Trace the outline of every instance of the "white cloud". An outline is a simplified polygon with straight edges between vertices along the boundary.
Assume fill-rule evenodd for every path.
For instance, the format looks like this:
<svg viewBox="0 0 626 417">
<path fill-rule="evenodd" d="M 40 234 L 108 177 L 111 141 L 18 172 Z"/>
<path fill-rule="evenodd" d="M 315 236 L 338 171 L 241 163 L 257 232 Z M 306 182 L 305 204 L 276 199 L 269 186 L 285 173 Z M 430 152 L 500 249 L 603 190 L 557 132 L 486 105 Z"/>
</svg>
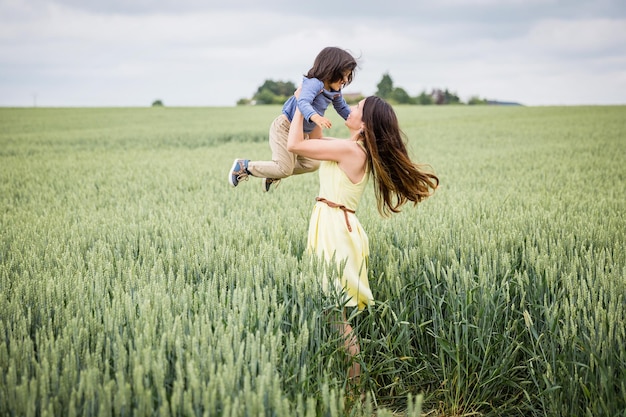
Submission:
<svg viewBox="0 0 626 417">
<path fill-rule="evenodd" d="M 418 2 L 393 16 L 337 15 L 320 19 L 313 14 L 271 7 L 243 12 L 212 8 L 203 2 L 185 2 L 177 13 L 164 13 L 173 2 L 159 3 L 162 7 L 149 13 L 123 13 L 124 2 L 108 4 L 80 2 L 80 9 L 40 0 L 0 0 L 0 105 L 29 105 L 36 91 L 40 105 L 148 105 L 154 98 L 162 98 L 167 105 L 234 105 L 238 98 L 249 97 L 265 79 L 298 81 L 311 65 L 316 54 L 325 46 L 334 45 L 348 49 L 360 58 L 361 67 L 348 90 L 372 95 L 383 74 L 389 72 L 396 86 L 404 87 L 412 96 L 435 87 L 452 89 L 465 99 L 471 95 L 536 104 L 626 103 L 625 67 L 626 21 L 618 12 L 603 17 L 559 16 L 553 11 L 561 3 L 556 0 L 537 0 L 522 4 L 517 0 L 493 3 L 494 0 L 445 0 L 432 8 Z M 587 10 L 598 4 L 600 9 L 607 8 L 608 0 L 592 3 L 581 0 Z M 529 16 L 533 7 L 543 9 L 553 12 Z M 522 16 L 503 14 L 507 7 L 513 11 L 525 10 Z M 104 6 L 113 8 L 105 14 L 94 11 Z M 465 10 L 474 10 L 464 19 L 458 18 Z M 477 15 L 476 9 L 494 12 Z"/>
<path fill-rule="evenodd" d="M 558 3 L 558 0 L 438 0 L 438 6 L 443 7 L 473 7 L 480 6 L 478 7 L 493 6 L 522 6 L 526 7 L 539 5 L 540 6 L 553 5 Z"/>
<path fill-rule="evenodd" d="M 599 51 L 606 51 L 612 49 L 616 52 L 623 54 L 626 52 L 626 19 L 579 19 L 571 20 L 555 19 L 539 20 L 532 28 L 528 36 L 528 41 L 539 48 L 548 52 L 587 53 L 593 53 Z"/>
</svg>

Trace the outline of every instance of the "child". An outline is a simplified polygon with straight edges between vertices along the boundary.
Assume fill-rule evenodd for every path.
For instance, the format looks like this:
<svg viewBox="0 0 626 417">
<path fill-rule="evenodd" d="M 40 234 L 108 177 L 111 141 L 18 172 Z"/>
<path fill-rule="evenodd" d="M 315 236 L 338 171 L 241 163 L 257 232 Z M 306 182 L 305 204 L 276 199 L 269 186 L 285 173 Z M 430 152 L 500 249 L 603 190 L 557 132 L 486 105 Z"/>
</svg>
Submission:
<svg viewBox="0 0 626 417">
<path fill-rule="evenodd" d="M 350 108 L 342 96 L 341 89 L 352 81 L 357 65 L 355 58 L 345 50 L 335 47 L 326 47 L 316 57 L 313 66 L 303 79 L 298 99 L 293 95 L 284 104 L 281 114 L 271 124 L 269 134 L 269 142 L 272 153 L 272 161 L 251 161 L 247 159 L 235 159 L 228 175 L 228 181 L 234 188 L 250 175 L 263 178 L 263 191 L 268 192 L 272 184 L 276 184 L 283 178 L 293 175 L 316 171 L 321 163 L 313 159 L 296 155 L 287 150 L 287 142 L 290 125 L 297 107 L 304 116 L 303 130 L 305 138 L 322 138 L 322 128 L 331 128 L 331 122 L 323 115 L 331 102 L 339 115 L 345 120 L 350 113 Z"/>
</svg>

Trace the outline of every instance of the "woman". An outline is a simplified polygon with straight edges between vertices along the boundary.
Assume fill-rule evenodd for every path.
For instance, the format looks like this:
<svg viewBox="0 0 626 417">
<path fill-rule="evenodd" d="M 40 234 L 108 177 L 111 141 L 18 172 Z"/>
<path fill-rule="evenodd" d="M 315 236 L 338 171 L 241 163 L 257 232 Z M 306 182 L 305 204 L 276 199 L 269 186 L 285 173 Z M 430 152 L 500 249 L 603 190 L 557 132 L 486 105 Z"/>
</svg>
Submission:
<svg viewBox="0 0 626 417">
<path fill-rule="evenodd" d="M 384 100 L 374 95 L 360 101 L 357 106 L 353 106 L 345 123 L 350 133 L 350 138 L 346 140 L 328 138 L 304 140 L 302 115 L 297 108 L 290 127 L 287 147 L 289 151 L 301 156 L 322 161 L 319 169 L 320 189 L 309 224 L 307 249 L 327 262 L 336 262 L 339 274 L 333 285 L 344 297 L 344 306 L 362 309 L 374 302 L 368 281 L 367 264 L 369 253 L 368 238 L 355 214 L 357 207 L 369 178 L 373 179 L 379 214 L 385 217 L 398 212 L 405 203 L 411 202 L 415 205 L 431 195 L 440 183 L 437 176 L 410 160 L 394 109 Z M 345 309 L 340 327 L 348 353 L 354 357 L 360 352 L 360 346 L 351 326 L 346 322 Z M 361 373 L 359 364 L 354 360 L 348 374 L 354 384 Z"/>
</svg>

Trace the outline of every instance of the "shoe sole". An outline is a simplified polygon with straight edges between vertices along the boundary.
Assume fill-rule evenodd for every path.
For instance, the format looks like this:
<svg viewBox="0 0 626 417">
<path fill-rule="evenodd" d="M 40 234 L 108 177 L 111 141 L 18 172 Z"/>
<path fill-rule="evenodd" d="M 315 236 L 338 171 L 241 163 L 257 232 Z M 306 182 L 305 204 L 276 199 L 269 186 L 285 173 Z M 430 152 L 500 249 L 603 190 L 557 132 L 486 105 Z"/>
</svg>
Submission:
<svg viewBox="0 0 626 417">
<path fill-rule="evenodd" d="M 239 162 L 241 159 L 242 158 L 238 158 L 234 160 L 233 165 L 232 165 L 228 175 L 228 181 L 231 186 L 232 187 L 236 187 L 238 184 L 233 183 L 233 176 L 232 174 L 235 170 L 239 168 Z"/>
</svg>

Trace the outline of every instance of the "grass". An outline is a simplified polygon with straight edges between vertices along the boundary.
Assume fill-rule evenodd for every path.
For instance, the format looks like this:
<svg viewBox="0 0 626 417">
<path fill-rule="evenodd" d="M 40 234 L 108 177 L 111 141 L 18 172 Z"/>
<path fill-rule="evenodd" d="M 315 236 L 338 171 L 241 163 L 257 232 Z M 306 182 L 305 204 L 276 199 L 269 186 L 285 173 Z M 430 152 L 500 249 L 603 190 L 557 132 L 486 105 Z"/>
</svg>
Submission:
<svg viewBox="0 0 626 417">
<path fill-rule="evenodd" d="M 357 212 L 371 240 L 370 283 L 377 301 L 373 309 L 350 316 L 360 338 L 367 404 L 353 406 L 345 397 L 347 363 L 337 336 L 321 312 L 333 303 L 319 294 L 318 267 L 305 253 L 307 220 L 317 191 L 317 175 L 291 177 L 267 195 L 255 178 L 231 190 L 225 177 L 234 157 L 268 158 L 267 131 L 278 107 L 107 109 L 0 109 L 0 415 L 329 415 L 617 416 L 626 415 L 625 332 L 626 259 L 625 248 L 626 107 L 554 107 L 538 108 L 406 106 L 396 108 L 415 160 L 432 164 L 443 182 L 435 197 L 390 219 L 379 218 L 370 189 Z M 331 134 L 342 136 L 346 130 L 336 118 Z"/>
</svg>

